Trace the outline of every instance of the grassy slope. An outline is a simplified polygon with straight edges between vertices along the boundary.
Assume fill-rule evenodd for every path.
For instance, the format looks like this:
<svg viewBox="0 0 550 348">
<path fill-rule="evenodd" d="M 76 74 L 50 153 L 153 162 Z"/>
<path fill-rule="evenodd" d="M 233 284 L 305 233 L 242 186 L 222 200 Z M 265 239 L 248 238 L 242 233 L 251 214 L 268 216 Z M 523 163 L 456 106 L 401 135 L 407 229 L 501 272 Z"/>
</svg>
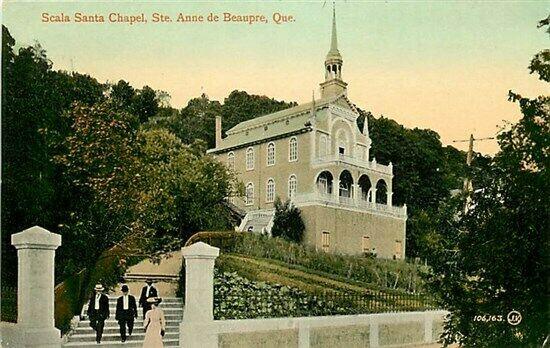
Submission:
<svg viewBox="0 0 550 348">
<path fill-rule="evenodd" d="M 311 292 L 320 292 L 324 291 L 345 292 L 370 293 L 376 292 L 379 290 L 359 283 L 349 279 L 309 269 L 296 265 L 284 263 L 276 260 L 255 258 L 243 255 L 226 253 L 221 254 L 217 266 L 226 271 L 230 271 L 235 272 L 248 279 L 258 281 L 262 281 L 296 287 L 304 291 Z"/>
<path fill-rule="evenodd" d="M 354 294 L 358 297 L 352 296 L 350 305 L 356 306 L 360 306 L 362 296 L 366 294 L 375 295 L 372 300 L 368 305 L 372 308 L 377 308 L 382 310 L 389 305 L 395 305 L 412 307 L 409 309 L 421 307 L 423 304 L 415 299 L 396 299 L 391 297 L 392 291 L 382 291 L 371 287 L 367 285 L 358 283 L 345 278 L 306 269 L 306 268 L 273 260 L 256 258 L 238 254 L 222 253 L 218 259 L 216 267 L 223 271 L 235 272 L 239 275 L 250 280 L 284 285 L 298 289 L 313 294 L 332 293 L 337 294 Z"/>
</svg>

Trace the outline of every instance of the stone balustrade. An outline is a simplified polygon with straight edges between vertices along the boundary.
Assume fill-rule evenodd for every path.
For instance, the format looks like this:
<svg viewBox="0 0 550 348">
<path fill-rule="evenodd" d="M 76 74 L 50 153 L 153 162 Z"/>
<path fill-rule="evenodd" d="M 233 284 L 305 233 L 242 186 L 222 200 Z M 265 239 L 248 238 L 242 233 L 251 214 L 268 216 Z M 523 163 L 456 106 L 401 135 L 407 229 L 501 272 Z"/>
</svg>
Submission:
<svg viewBox="0 0 550 348">
<path fill-rule="evenodd" d="M 334 164 L 338 162 L 351 165 L 357 167 L 370 170 L 384 174 L 389 175 L 393 175 L 393 166 L 391 163 L 388 165 L 384 165 L 376 162 L 376 160 L 369 161 L 364 159 L 346 155 L 338 154 L 332 154 L 321 157 L 316 158 L 313 163 L 315 165 L 325 165 Z"/>
<path fill-rule="evenodd" d="M 370 202 L 360 197 L 355 198 L 338 196 L 337 199 L 334 195 L 325 193 L 313 192 L 314 193 L 303 194 L 299 194 L 292 200 L 297 206 L 313 203 L 320 203 L 326 205 L 338 207 L 346 207 L 365 211 L 376 214 L 401 218 L 407 218 L 407 209 L 406 205 L 402 206 L 402 207 Z"/>
</svg>

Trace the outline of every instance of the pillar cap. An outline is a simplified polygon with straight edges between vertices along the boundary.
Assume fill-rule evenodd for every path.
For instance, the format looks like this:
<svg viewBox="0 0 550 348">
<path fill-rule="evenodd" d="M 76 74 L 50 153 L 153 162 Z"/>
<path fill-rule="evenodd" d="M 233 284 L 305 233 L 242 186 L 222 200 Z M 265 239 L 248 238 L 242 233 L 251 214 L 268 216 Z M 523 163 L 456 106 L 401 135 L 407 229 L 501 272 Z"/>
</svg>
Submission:
<svg viewBox="0 0 550 348">
<path fill-rule="evenodd" d="M 182 255 L 186 258 L 215 258 L 219 256 L 219 248 L 211 246 L 203 242 L 198 242 L 189 246 L 182 248 Z"/>
<path fill-rule="evenodd" d="M 61 245 L 61 235 L 49 232 L 49 231 L 39 226 L 34 226 L 21 232 L 11 235 L 11 244 L 17 248 L 15 249 L 50 249 L 54 250 Z"/>
</svg>

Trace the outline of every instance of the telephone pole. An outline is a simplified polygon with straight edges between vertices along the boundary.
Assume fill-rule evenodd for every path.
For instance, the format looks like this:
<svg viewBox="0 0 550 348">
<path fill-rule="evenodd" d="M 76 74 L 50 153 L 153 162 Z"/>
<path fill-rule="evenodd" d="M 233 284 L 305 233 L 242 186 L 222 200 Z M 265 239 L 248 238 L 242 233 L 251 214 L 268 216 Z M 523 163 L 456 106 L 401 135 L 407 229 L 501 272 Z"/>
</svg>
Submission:
<svg viewBox="0 0 550 348">
<path fill-rule="evenodd" d="M 469 145 L 466 160 L 467 166 L 470 167 L 472 162 L 473 154 L 474 141 L 482 141 L 495 139 L 494 137 L 474 138 L 474 134 L 470 134 L 469 139 L 465 140 L 453 140 L 452 142 L 454 143 L 469 142 Z M 473 190 L 472 180 L 469 172 L 464 179 L 463 190 L 467 194 L 465 208 L 465 212 L 466 212 L 470 202 L 471 201 L 470 194 Z"/>
</svg>

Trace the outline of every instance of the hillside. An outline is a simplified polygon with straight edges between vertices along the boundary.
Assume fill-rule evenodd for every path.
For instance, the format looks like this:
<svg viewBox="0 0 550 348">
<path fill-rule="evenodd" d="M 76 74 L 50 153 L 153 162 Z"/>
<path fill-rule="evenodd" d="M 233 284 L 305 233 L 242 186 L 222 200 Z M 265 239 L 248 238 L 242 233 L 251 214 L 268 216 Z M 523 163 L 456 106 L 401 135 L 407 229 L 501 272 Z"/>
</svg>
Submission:
<svg viewBox="0 0 550 348">
<path fill-rule="evenodd" d="M 260 314 L 248 313 L 246 307 L 236 309 L 231 302 L 220 295 L 219 291 L 231 293 L 231 298 L 242 296 L 255 298 L 266 296 L 261 289 L 274 288 L 267 302 L 280 300 L 270 297 L 279 296 L 286 291 L 295 295 L 295 300 L 320 301 L 329 306 L 322 314 L 341 314 L 407 310 L 418 310 L 435 307 L 434 301 L 421 291 L 423 284 L 420 274 L 426 271 L 424 267 L 400 261 L 374 259 L 359 257 L 327 254 L 277 238 L 267 238 L 259 235 L 236 232 L 203 232 L 195 235 L 186 245 L 201 241 L 220 248 L 220 255 L 216 261 L 216 285 L 222 288 L 215 291 L 219 305 L 234 317 L 248 317 Z M 219 308 L 220 316 L 229 315 Z"/>
</svg>

